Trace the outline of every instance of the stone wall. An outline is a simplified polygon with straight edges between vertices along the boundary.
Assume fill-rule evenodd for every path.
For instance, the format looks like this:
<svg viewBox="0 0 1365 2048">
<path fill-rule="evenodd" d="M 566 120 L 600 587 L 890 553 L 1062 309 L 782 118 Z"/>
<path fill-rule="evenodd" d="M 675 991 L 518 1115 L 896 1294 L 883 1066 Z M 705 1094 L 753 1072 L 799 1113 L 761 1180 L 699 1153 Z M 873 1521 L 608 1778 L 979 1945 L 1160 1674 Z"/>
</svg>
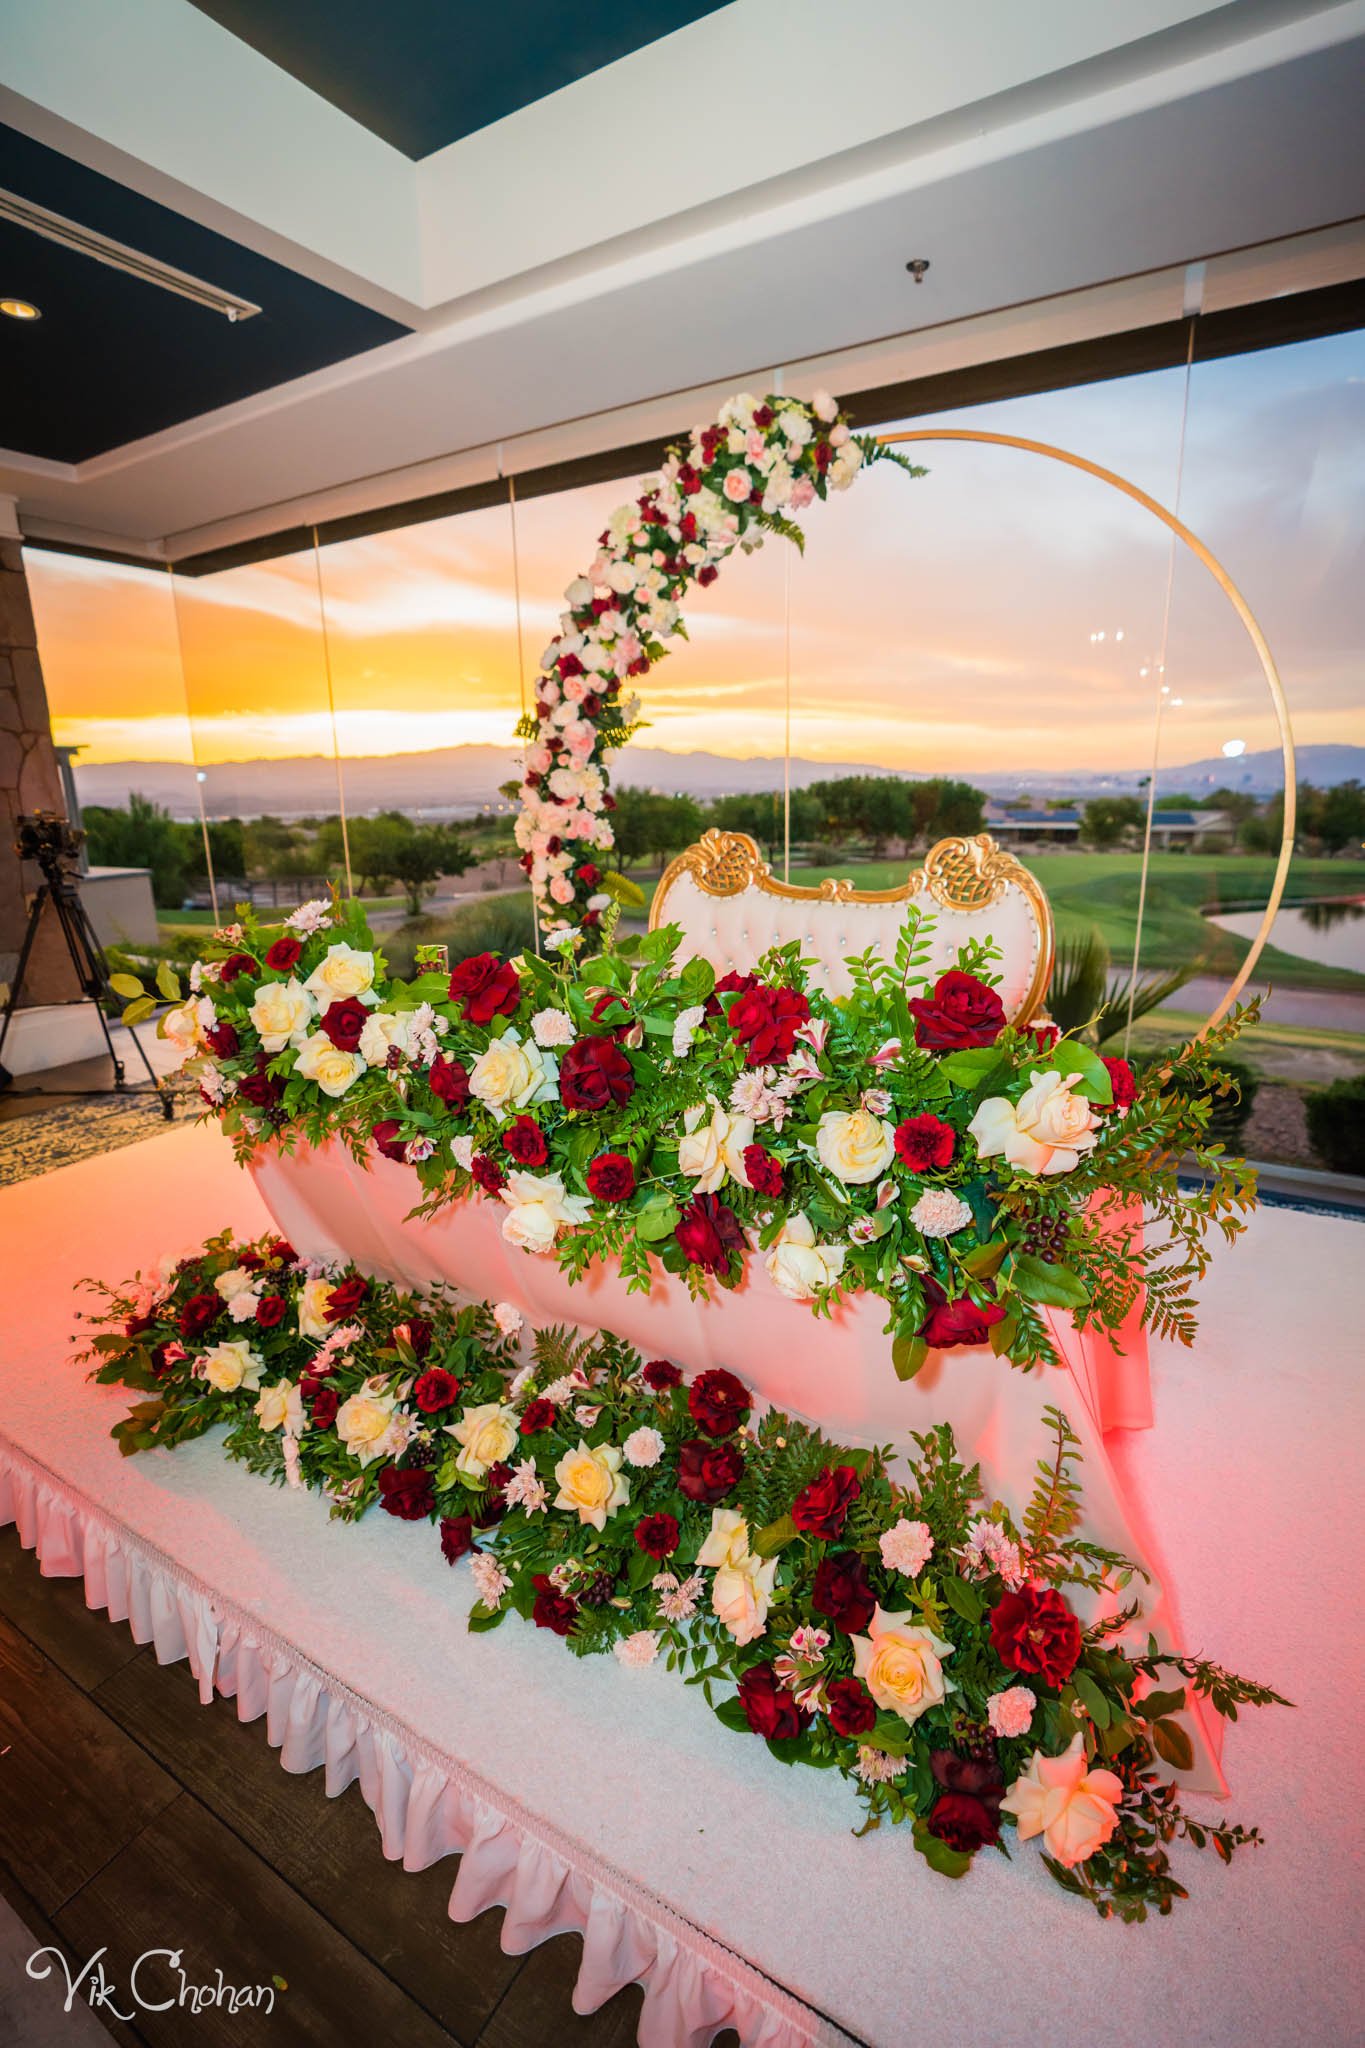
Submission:
<svg viewBox="0 0 1365 2048">
<path fill-rule="evenodd" d="M 35 867 L 22 868 L 13 845 L 18 814 L 41 809 L 65 811 L 20 541 L 0 537 L 0 983 L 12 980 L 27 918 L 29 894 L 41 880 Z M 48 913 L 30 964 L 22 1000 L 27 1005 L 78 999 L 80 990 L 54 917 Z"/>
</svg>

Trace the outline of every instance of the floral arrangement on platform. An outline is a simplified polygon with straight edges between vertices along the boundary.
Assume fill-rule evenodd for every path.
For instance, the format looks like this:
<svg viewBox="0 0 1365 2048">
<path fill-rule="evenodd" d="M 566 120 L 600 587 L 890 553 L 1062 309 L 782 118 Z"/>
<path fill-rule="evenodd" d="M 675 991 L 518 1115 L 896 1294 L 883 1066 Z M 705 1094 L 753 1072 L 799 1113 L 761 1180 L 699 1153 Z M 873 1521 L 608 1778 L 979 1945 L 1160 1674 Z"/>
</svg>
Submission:
<svg viewBox="0 0 1365 2048">
<path fill-rule="evenodd" d="M 796 945 L 770 952 L 755 973 L 717 976 L 703 959 L 676 960 L 677 929 L 626 938 L 589 957 L 570 944 L 549 958 L 480 955 L 406 981 L 390 979 L 358 906 L 317 901 L 266 927 L 247 909 L 192 972 L 190 995 L 161 1019 L 245 1160 L 264 1144 L 341 1142 L 413 1168 L 413 1199 L 424 1213 L 469 1198 L 498 1204 L 505 1238 L 579 1277 L 594 1259 L 615 1264 L 632 1289 L 648 1290 L 658 1261 L 696 1291 L 737 1285 L 756 1259 L 782 1293 L 826 1313 L 842 1292 L 870 1291 L 887 1302 L 896 1371 L 910 1377 L 932 1349 L 987 1343 L 1021 1367 L 1056 1357 L 1042 1310 L 1062 1307 L 1092 1326 L 1116 1331 L 1140 1299 L 1150 1328 L 1189 1343 L 1211 1225 L 1234 1237 L 1253 1201 L 1253 1176 L 1207 1135 L 1213 1095 L 1232 1086 L 1216 1059 L 1254 1005 L 1145 1077 L 1049 1027 L 1012 1028 L 991 979 L 991 953 L 975 943 L 930 984 L 926 968 L 929 920 L 912 908 L 892 959 L 870 953 L 849 962 L 853 994 L 836 1002 L 811 986 Z M 1207 1176 L 1202 1191 L 1177 1188 L 1182 1154 Z M 1133 1204 L 1147 1205 L 1145 1239 Z"/>
<path fill-rule="evenodd" d="M 1081 1537 L 1075 1439 L 1060 1413 L 1031 1499 L 1018 1510 L 979 1499 L 979 1474 L 960 1465 L 949 1429 L 916 1438 L 918 1458 L 894 1469 L 888 1452 L 845 1448 L 775 1412 L 754 1423 L 748 1388 L 724 1368 L 685 1378 L 668 1360 L 644 1361 L 614 1336 L 523 1331 L 515 1310 L 400 1293 L 357 1272 L 306 1265 L 277 1237 L 242 1246 L 225 1233 L 196 1253 L 104 1294 L 91 1349 L 96 1379 L 130 1385 L 145 1396 L 113 1432 L 125 1452 L 180 1443 L 222 1423 L 226 1453 L 277 1482 L 320 1489 L 343 1520 L 377 1505 L 401 1520 L 435 1522 L 448 1561 L 469 1560 L 477 1594 L 469 1626 L 487 1632 L 515 1611 L 580 1654 L 611 1651 L 628 1668 L 663 1659 L 700 1690 L 726 1727 L 763 1740 L 780 1761 L 836 1769 L 854 1785 L 871 1825 L 901 1822 L 935 1870 L 961 1877 L 978 1849 L 1039 1837 L 1051 1875 L 1106 1914 L 1137 1920 L 1185 1895 L 1166 1853 L 1177 1837 L 1229 1856 L 1258 1833 L 1189 1816 L 1159 1769 L 1190 1764 L 1191 1742 L 1178 1717 L 1193 1693 L 1223 1716 L 1280 1697 L 1204 1661 L 1120 1648 L 1140 1609 L 1127 1598 L 1136 1568 Z M 1084 1625 L 1071 1601 L 1078 1588 L 1102 1596 L 1099 1620 Z"/>
<path fill-rule="evenodd" d="M 690 584 L 714 584 L 721 564 L 737 547 L 751 552 L 769 531 L 802 545 L 802 533 L 789 515 L 851 484 L 865 463 L 890 460 L 916 477 L 924 472 L 872 436 L 854 437 L 835 400 L 821 392 L 812 401 L 741 393 L 722 406 L 716 424 L 695 428 L 686 447 L 671 448 L 659 473 L 641 480 L 638 496 L 611 515 L 587 572 L 569 583 L 559 631 L 543 653 L 533 712 L 524 718 L 517 734 L 528 742 L 515 832 L 545 931 L 595 926 L 611 897 L 603 860 L 614 844 L 606 753 L 627 743 L 638 725 L 639 701 L 621 692 L 667 654 L 666 639 L 686 636 L 679 605 Z"/>
</svg>

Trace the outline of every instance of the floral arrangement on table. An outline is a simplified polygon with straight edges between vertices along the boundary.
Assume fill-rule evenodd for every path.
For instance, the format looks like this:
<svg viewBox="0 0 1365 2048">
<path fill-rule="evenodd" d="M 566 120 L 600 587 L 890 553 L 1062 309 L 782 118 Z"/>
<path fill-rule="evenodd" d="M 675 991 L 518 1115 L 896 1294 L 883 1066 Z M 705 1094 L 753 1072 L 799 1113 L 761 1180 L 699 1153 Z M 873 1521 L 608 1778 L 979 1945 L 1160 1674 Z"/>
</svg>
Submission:
<svg viewBox="0 0 1365 2048">
<path fill-rule="evenodd" d="M 642 1359 L 611 1334 L 524 1333 L 516 1310 L 404 1294 L 351 1270 L 306 1265 L 277 1237 L 242 1246 L 225 1233 L 194 1254 L 103 1293 L 91 1350 L 97 1380 L 129 1384 L 145 1396 L 113 1432 L 125 1453 L 182 1443 L 222 1423 L 226 1453 L 279 1483 L 320 1489 L 343 1520 L 377 1505 L 401 1520 L 434 1522 L 448 1562 L 468 1558 L 477 1594 L 469 1626 L 490 1631 L 515 1612 L 582 1654 L 611 1651 L 628 1668 L 663 1660 L 700 1690 L 726 1727 L 763 1739 L 778 1760 L 840 1770 L 867 1808 L 866 1827 L 903 1822 L 934 1869 L 958 1878 L 979 1849 L 1040 1837 L 1051 1875 L 1101 1912 L 1138 1920 L 1186 1895 L 1166 1852 L 1177 1837 L 1229 1856 L 1258 1833 L 1189 1816 L 1159 1766 L 1188 1767 L 1192 1747 L 1178 1717 L 1193 1693 L 1224 1717 L 1280 1697 L 1205 1661 L 1118 1647 L 1138 1614 L 1130 1562 L 1081 1538 L 1075 1440 L 1062 1414 L 1048 1410 L 1055 1441 L 1021 1510 L 979 1499 L 978 1471 L 963 1469 L 947 1427 L 917 1438 L 918 1457 L 893 1471 L 888 1452 L 842 1447 L 776 1412 L 754 1424 L 746 1385 L 722 1368 L 685 1380 L 672 1362 Z M 1077 1588 L 1101 1596 L 1100 1619 L 1084 1625 L 1071 1602 Z"/>
<path fill-rule="evenodd" d="M 872 436 L 855 437 L 833 397 L 820 392 L 811 400 L 740 393 L 721 407 L 716 423 L 694 429 L 687 446 L 672 447 L 658 473 L 641 479 L 638 496 L 612 513 L 588 570 L 569 584 L 559 630 L 543 653 L 533 712 L 523 719 L 517 735 L 528 742 L 515 832 L 545 932 L 595 925 L 609 902 L 613 878 L 602 866 L 614 843 L 606 754 L 626 743 L 638 727 L 639 701 L 621 692 L 667 654 L 666 639 L 686 635 L 679 605 L 689 586 L 714 584 L 723 561 L 737 548 L 750 553 L 771 532 L 802 546 L 803 534 L 790 515 L 850 485 L 865 464 L 889 460 L 915 477 L 925 473 Z"/>
<path fill-rule="evenodd" d="M 1212 1096 L 1232 1086 L 1216 1059 L 1254 1005 L 1144 1077 L 1049 1027 L 1012 1028 L 991 980 L 991 953 L 973 942 L 930 984 L 927 918 L 912 908 L 892 959 L 870 953 L 849 962 L 853 994 L 836 1002 L 812 986 L 796 945 L 770 952 L 755 973 L 721 976 L 699 957 L 678 963 L 676 928 L 621 939 L 587 958 L 571 944 L 547 958 L 480 955 L 406 981 L 390 979 L 357 905 L 317 901 L 266 927 L 247 908 L 192 972 L 190 995 L 161 1019 L 244 1160 L 263 1145 L 339 1141 L 412 1167 L 414 1204 L 424 1213 L 469 1198 L 498 1204 L 504 1237 L 579 1278 L 591 1260 L 610 1261 L 636 1290 L 648 1290 L 658 1261 L 696 1291 L 736 1285 L 757 1259 L 783 1294 L 825 1314 L 842 1292 L 870 1291 L 887 1302 L 896 1371 L 910 1377 L 932 1349 L 987 1342 L 1021 1367 L 1056 1357 L 1042 1310 L 1058 1306 L 1094 1327 L 1117 1330 L 1140 1298 L 1149 1327 L 1189 1343 L 1211 1225 L 1235 1237 L 1253 1201 L 1253 1175 L 1208 1138 Z M 1208 1177 L 1202 1191 L 1177 1187 L 1182 1154 Z M 1147 1205 L 1146 1237 L 1131 1220 L 1134 1201 Z"/>
</svg>

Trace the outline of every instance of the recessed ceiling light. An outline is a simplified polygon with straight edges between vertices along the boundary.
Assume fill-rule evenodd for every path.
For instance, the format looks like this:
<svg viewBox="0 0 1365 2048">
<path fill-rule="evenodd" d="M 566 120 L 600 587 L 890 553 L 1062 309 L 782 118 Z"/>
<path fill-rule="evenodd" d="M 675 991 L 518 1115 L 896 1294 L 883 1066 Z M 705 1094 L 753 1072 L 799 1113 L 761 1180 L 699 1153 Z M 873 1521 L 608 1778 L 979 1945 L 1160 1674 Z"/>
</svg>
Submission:
<svg viewBox="0 0 1365 2048">
<path fill-rule="evenodd" d="M 30 302 L 22 299 L 6 297 L 0 300 L 0 313 L 15 320 L 31 322 L 38 320 L 41 316 L 40 309 Z"/>
</svg>

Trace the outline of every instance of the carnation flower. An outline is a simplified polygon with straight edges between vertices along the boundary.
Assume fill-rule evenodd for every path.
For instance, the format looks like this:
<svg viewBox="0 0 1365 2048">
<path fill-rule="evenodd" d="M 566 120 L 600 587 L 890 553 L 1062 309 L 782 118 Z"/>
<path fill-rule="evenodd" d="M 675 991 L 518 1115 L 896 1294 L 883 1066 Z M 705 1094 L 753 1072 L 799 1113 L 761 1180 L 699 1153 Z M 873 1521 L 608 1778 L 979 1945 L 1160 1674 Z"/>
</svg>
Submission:
<svg viewBox="0 0 1365 2048">
<path fill-rule="evenodd" d="M 626 1463 L 637 1468 L 648 1468 L 657 1465 L 665 1447 L 665 1440 L 657 1429 L 647 1426 L 641 1426 L 629 1434 L 622 1445 Z"/>
<path fill-rule="evenodd" d="M 672 1049 L 675 1057 L 683 1057 L 689 1052 L 706 1015 L 705 1006 L 697 1005 L 683 1010 L 675 1020 L 672 1038 Z"/>
<path fill-rule="evenodd" d="M 544 1048 L 571 1045 L 576 1035 L 575 1027 L 571 1018 L 564 1011 L 548 1008 L 535 1013 L 531 1020 L 531 1028 L 537 1044 Z"/>
<path fill-rule="evenodd" d="M 658 1633 L 651 1630 L 640 1630 L 623 1639 L 619 1639 L 613 1646 L 616 1658 L 622 1665 L 633 1668 L 643 1667 L 653 1662 L 657 1656 L 660 1644 Z"/>
<path fill-rule="evenodd" d="M 942 1188 L 929 1188 L 922 1193 L 910 1212 L 910 1220 L 925 1238 L 947 1238 L 973 1221 L 973 1212 L 969 1204 L 950 1190 Z"/>
<path fill-rule="evenodd" d="M 921 1521 L 912 1521 L 901 1517 L 894 1526 L 879 1536 L 879 1547 L 884 1567 L 909 1578 L 917 1578 L 934 1551 L 934 1541 L 927 1525 Z"/>
<path fill-rule="evenodd" d="M 523 1327 L 523 1317 L 512 1304 L 501 1302 L 494 1305 L 492 1312 L 494 1321 L 500 1333 L 506 1338 L 515 1337 Z"/>
<path fill-rule="evenodd" d="M 1025 1686 L 1014 1686 L 991 1696 L 987 1706 L 987 1716 L 990 1727 L 997 1737 L 1004 1739 L 1022 1736 L 1028 1733 L 1037 1702 L 1035 1695 Z"/>
</svg>

